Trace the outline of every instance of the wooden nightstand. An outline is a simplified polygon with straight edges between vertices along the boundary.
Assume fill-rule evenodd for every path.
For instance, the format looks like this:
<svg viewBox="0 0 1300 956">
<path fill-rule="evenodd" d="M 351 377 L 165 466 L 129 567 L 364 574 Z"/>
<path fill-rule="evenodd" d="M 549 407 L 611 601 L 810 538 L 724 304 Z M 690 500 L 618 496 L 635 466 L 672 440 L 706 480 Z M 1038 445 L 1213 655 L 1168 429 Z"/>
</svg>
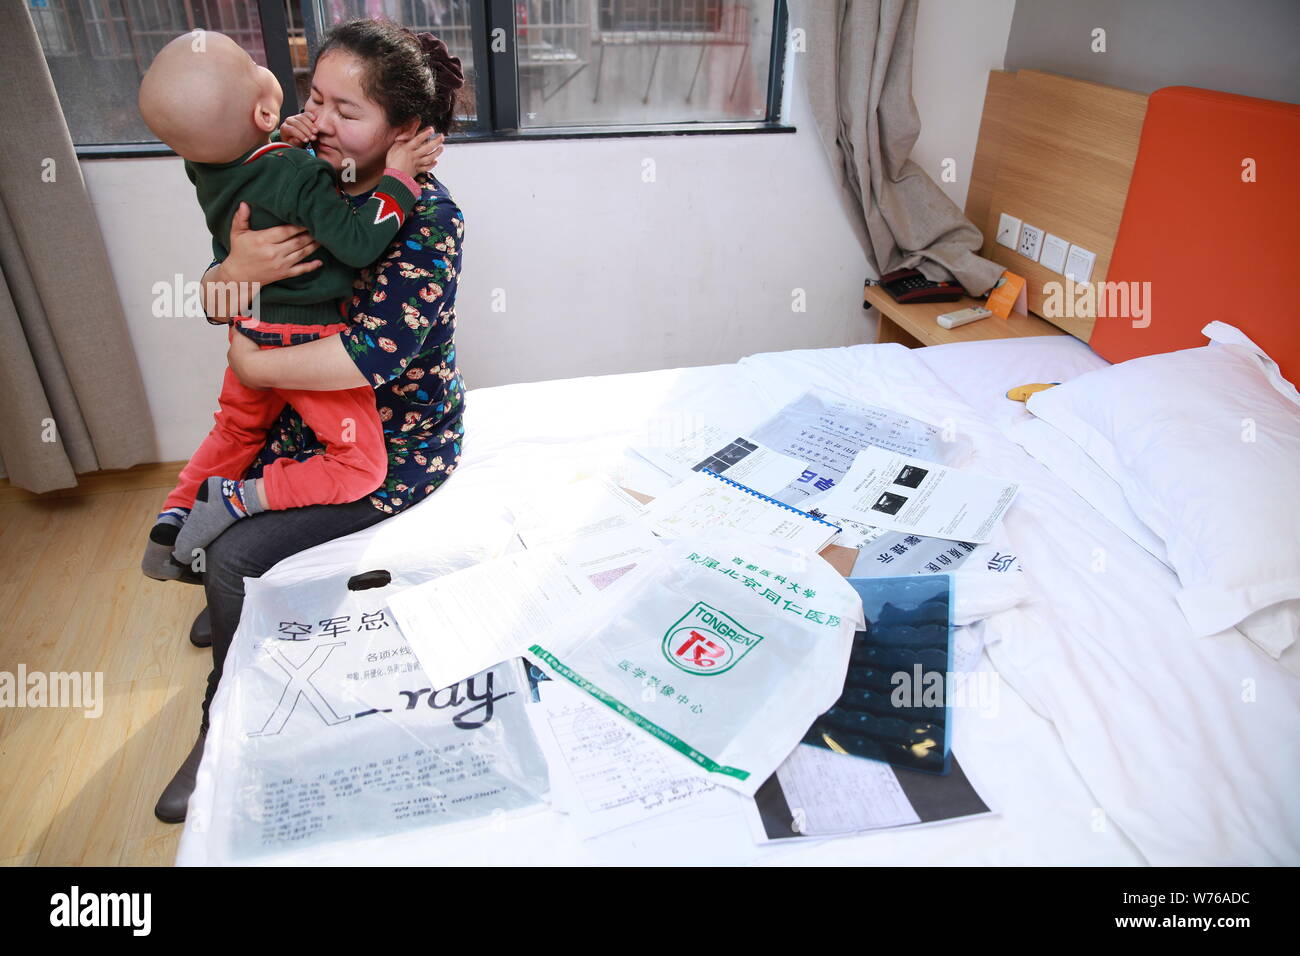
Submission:
<svg viewBox="0 0 1300 956">
<path fill-rule="evenodd" d="M 878 285 L 867 285 L 864 290 L 864 303 L 876 308 L 881 315 L 877 343 L 900 343 L 910 348 L 959 342 L 1048 335 L 1065 335 L 1064 331 L 1038 317 L 1013 313 L 1008 320 L 993 316 L 950 330 L 939 326 L 936 321 L 937 315 L 982 305 L 984 300 L 964 297 L 954 302 L 900 305 Z"/>
</svg>

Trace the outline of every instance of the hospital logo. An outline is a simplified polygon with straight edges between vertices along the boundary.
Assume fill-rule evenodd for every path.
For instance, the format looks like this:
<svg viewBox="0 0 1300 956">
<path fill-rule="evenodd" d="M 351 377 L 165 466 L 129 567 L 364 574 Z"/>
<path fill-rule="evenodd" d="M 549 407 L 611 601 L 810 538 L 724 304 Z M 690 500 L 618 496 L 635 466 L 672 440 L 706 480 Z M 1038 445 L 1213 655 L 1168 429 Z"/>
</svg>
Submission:
<svg viewBox="0 0 1300 956">
<path fill-rule="evenodd" d="M 709 676 L 726 672 L 763 640 L 763 636 L 750 631 L 729 615 L 702 602 L 698 602 L 666 631 L 663 643 L 663 653 L 668 661 L 683 671 L 700 676 Z"/>
</svg>

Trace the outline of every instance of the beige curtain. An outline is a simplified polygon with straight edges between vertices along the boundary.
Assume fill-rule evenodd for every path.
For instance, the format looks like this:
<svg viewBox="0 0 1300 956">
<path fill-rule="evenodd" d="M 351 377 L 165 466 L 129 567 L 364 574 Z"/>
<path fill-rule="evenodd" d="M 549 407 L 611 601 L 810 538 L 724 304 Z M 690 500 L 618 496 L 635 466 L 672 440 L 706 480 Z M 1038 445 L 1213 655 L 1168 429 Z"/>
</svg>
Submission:
<svg viewBox="0 0 1300 956">
<path fill-rule="evenodd" d="M 921 128 L 910 90 L 917 0 L 792 0 L 792 26 L 806 30 L 806 52 L 801 54 L 814 120 L 850 208 L 850 218 L 877 275 L 905 267 L 918 268 L 931 280 L 955 278 L 974 296 L 988 291 L 1003 268 L 977 255 L 983 237 L 927 174 L 909 156 Z"/>
<path fill-rule="evenodd" d="M 0 3 L 0 128 L 5 136 L 0 152 L 0 399 L 0 454 L 10 483 L 37 492 L 77 485 L 76 474 L 157 460 L 153 426 L 142 381 L 104 245 L 40 43 L 24 1 L 6 0 Z"/>
</svg>

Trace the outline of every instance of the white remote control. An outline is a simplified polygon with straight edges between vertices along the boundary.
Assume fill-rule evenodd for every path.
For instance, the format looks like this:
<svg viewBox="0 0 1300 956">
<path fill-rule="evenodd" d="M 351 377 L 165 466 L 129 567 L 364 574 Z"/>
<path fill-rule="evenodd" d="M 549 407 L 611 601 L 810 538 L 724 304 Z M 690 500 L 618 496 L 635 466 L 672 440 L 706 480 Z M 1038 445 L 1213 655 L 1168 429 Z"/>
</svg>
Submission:
<svg viewBox="0 0 1300 956">
<path fill-rule="evenodd" d="M 982 307 L 974 307 L 943 314 L 937 316 L 937 324 L 946 329 L 953 329 L 987 317 L 993 315 L 991 311 Z"/>
</svg>

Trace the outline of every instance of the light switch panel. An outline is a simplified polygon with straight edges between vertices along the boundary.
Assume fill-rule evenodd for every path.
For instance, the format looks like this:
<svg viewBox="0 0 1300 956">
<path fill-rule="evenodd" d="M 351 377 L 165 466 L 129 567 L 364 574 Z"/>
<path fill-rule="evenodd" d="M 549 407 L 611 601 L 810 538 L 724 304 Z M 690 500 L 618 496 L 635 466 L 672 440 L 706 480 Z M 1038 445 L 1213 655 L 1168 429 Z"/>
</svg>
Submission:
<svg viewBox="0 0 1300 956">
<path fill-rule="evenodd" d="M 1068 253 L 1064 270 L 1064 274 L 1076 282 L 1088 282 L 1095 264 L 1096 254 L 1076 245 L 1071 245 Z"/>
<path fill-rule="evenodd" d="M 1045 236 L 1042 250 L 1039 260 L 1040 264 L 1051 271 L 1063 274 L 1069 247 L 1068 241 L 1049 233 Z"/>
<path fill-rule="evenodd" d="M 1003 213 L 1000 217 L 996 239 L 997 243 L 1013 250 L 1017 247 L 1022 223 L 1021 219 Z"/>
</svg>

